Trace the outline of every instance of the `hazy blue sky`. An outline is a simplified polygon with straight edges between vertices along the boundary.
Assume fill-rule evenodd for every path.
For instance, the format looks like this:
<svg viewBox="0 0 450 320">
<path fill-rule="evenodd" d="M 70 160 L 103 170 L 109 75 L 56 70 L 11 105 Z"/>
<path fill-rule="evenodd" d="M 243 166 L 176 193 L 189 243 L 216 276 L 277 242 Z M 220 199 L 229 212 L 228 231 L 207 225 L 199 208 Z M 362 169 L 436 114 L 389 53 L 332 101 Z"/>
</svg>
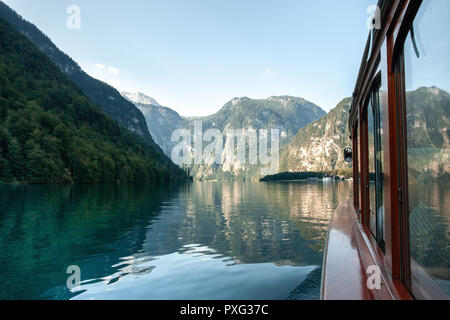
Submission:
<svg viewBox="0 0 450 320">
<path fill-rule="evenodd" d="M 161 103 L 174 109 L 183 115 L 206 115 L 214 113 L 233 97 L 265 98 L 275 95 L 290 95 L 303 97 L 328 110 L 333 107 L 343 98 L 351 95 L 368 33 L 366 22 L 369 17 L 367 6 L 376 4 L 377 0 L 274 0 L 270 1 L 260 0 L 131 0 L 127 1 L 87 0 L 3 0 L 25 18 L 33 23 L 49 36 L 58 47 L 72 57 L 88 73 L 111 84 L 120 90 L 140 91 L 153 97 Z M 65 26 L 69 15 L 65 12 L 71 3 L 81 7 L 81 30 L 70 30 Z"/>
<path fill-rule="evenodd" d="M 415 37 L 419 52 L 419 59 L 415 53 L 410 36 L 408 36 L 405 45 L 405 62 L 406 90 L 410 91 L 425 86 L 429 87 L 436 86 L 450 93 L 450 39 L 448 36 L 450 33 L 450 25 L 449 21 L 450 13 L 450 0 L 424 0 L 424 1 L 416 17 L 414 25 L 415 33 Z"/>
</svg>

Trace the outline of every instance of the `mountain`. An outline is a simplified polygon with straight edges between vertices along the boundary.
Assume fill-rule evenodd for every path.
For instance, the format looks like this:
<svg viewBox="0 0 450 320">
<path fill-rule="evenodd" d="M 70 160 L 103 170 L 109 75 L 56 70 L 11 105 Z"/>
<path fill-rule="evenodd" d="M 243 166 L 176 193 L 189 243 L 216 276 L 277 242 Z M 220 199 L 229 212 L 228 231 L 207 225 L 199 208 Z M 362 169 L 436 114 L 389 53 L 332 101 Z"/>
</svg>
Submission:
<svg viewBox="0 0 450 320">
<path fill-rule="evenodd" d="M 320 107 L 302 98 L 287 96 L 274 96 L 267 99 L 234 98 L 230 101 L 216 114 L 202 118 L 191 119 L 191 133 L 192 131 L 192 122 L 202 120 L 203 132 L 211 128 L 216 128 L 225 133 L 227 129 L 244 129 L 245 134 L 250 129 L 257 130 L 258 137 L 262 137 L 259 130 L 267 130 L 278 129 L 280 133 L 279 142 L 280 147 L 286 145 L 292 138 L 298 130 L 326 114 Z M 225 149 L 222 154 L 223 164 L 219 165 L 214 163 L 214 158 L 211 154 L 201 165 L 189 165 L 190 173 L 194 178 L 200 180 L 246 179 L 256 180 L 267 174 L 262 171 L 268 169 L 270 165 L 262 165 L 260 156 L 257 165 L 249 164 L 249 146 L 246 142 L 246 160 L 245 164 L 240 163 L 236 155 L 227 156 Z M 226 149 L 228 141 L 227 140 L 223 143 Z M 276 164 L 269 172 L 277 169 Z M 276 161 L 272 156 L 271 162 Z"/>
<path fill-rule="evenodd" d="M 450 177 L 450 166 L 448 162 L 450 155 L 450 94 L 436 87 L 423 87 L 406 93 L 407 115 L 409 177 L 410 181 L 420 182 L 429 179 L 444 179 Z M 280 172 L 322 172 L 351 174 L 351 166 L 343 161 L 343 149 L 351 146 L 348 129 L 348 112 L 351 102 L 351 98 L 346 98 L 339 103 L 337 107 L 317 121 L 301 129 L 288 145 L 282 149 L 280 159 Z M 372 140 L 370 132 L 368 140 Z"/>
<path fill-rule="evenodd" d="M 120 94 L 126 99 L 132 103 L 136 105 L 137 104 L 144 104 L 151 105 L 156 107 L 160 107 L 161 105 L 154 99 L 140 92 L 136 92 L 132 93 L 131 92 L 121 91 Z"/>
<path fill-rule="evenodd" d="M 449 182 L 450 172 L 450 166 L 449 162 L 450 156 L 450 96 L 447 92 L 436 87 L 422 87 L 406 94 L 407 114 L 408 152 L 409 180 L 415 182 L 424 182 L 430 179 L 438 179 Z"/>
<path fill-rule="evenodd" d="M 345 98 L 333 109 L 325 116 L 301 129 L 298 132 L 292 140 L 286 147 L 282 149 L 280 157 L 280 172 L 330 172 L 338 170 L 350 171 L 350 166 L 344 161 L 343 154 L 343 149 L 351 146 L 348 130 L 348 113 L 351 103 L 351 98 Z"/>
<path fill-rule="evenodd" d="M 182 117 L 175 111 L 169 108 L 150 104 L 145 104 L 137 103 L 136 106 L 141 111 L 145 118 L 150 132 L 154 140 L 162 149 L 167 156 L 171 158 L 171 153 L 176 144 L 177 143 L 171 142 L 172 133 L 176 130 L 182 128 L 189 128 L 189 120 Z"/>
<path fill-rule="evenodd" d="M 407 112 L 407 117 L 408 147 L 419 148 L 426 146 L 438 149 L 450 149 L 450 124 L 449 120 L 450 116 L 450 96 L 447 92 L 436 87 L 422 87 L 414 91 L 407 92 L 406 96 Z"/>
<path fill-rule="evenodd" d="M 142 104 L 147 105 L 160 106 L 160 104 L 154 99 L 144 94 L 139 92 L 133 93 L 123 91 L 121 92 L 120 92 L 123 97 L 134 104 Z"/>
<path fill-rule="evenodd" d="M 140 111 L 131 103 L 122 97 L 118 91 L 104 82 L 94 79 L 83 71 L 71 58 L 56 47 L 50 39 L 35 26 L 25 20 L 0 0 L 0 17 L 3 18 L 29 39 L 47 56 L 58 66 L 60 70 L 68 76 L 83 92 L 87 96 L 96 104 L 108 115 L 124 127 L 142 138 L 150 145 L 154 145 L 154 141 L 150 135 L 144 118 Z"/>
<path fill-rule="evenodd" d="M 281 146 L 287 144 L 299 129 L 316 120 L 326 114 L 321 108 L 310 102 L 302 98 L 287 96 L 276 96 L 263 100 L 256 100 L 245 97 L 241 98 L 235 98 L 228 102 L 220 111 L 213 115 L 207 117 L 194 119 L 203 121 L 203 128 L 206 130 L 210 128 L 216 128 L 223 131 L 229 128 L 240 129 L 247 129 L 252 128 L 257 130 L 262 129 L 279 129 L 281 134 L 280 141 Z"/>
<path fill-rule="evenodd" d="M 15 181 L 33 183 L 56 183 L 151 182 L 155 183 L 175 179 L 186 179 L 184 172 L 172 163 L 157 146 L 149 146 L 142 138 L 135 135 L 110 118 L 96 105 L 45 55 L 31 42 L 15 30 L 8 22 L 0 17 L 0 181 L 5 182 Z"/>
<path fill-rule="evenodd" d="M 164 151 L 170 157 L 173 149 L 179 143 L 171 141 L 172 133 L 177 129 L 187 129 L 193 137 L 195 123 L 201 121 L 203 134 L 209 129 L 218 129 L 225 137 L 227 129 L 244 129 L 247 133 L 250 128 L 255 130 L 268 129 L 280 129 L 280 146 L 286 145 L 298 130 L 300 128 L 320 118 L 326 113 L 319 107 L 305 99 L 287 96 L 279 96 L 261 100 L 250 99 L 246 97 L 233 99 L 227 103 L 215 114 L 205 117 L 184 118 L 170 108 L 134 102 L 138 109 L 144 114 L 151 134 L 155 141 Z M 236 163 L 235 159 L 226 156 L 224 151 L 220 157 L 226 161 L 221 165 L 215 164 L 213 155 L 208 155 L 201 165 L 193 164 L 185 166 L 197 180 L 249 179 L 258 179 L 260 175 L 261 164 L 253 165 Z M 192 151 L 194 145 L 185 146 Z M 134 98 L 140 95 L 134 93 Z M 226 145 L 226 139 L 222 143 Z"/>
</svg>

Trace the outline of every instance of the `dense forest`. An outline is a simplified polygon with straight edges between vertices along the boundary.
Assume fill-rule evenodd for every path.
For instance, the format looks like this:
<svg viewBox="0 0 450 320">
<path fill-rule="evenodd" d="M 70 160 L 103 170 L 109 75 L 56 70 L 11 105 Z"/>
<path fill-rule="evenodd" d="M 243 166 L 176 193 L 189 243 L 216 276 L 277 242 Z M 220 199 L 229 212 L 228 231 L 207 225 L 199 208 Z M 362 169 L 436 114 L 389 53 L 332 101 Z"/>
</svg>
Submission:
<svg viewBox="0 0 450 320">
<path fill-rule="evenodd" d="M 26 38 L 13 29 L 6 21 L 0 18 L 0 182 L 53 183 L 151 182 L 186 179 L 184 172 L 173 164 L 161 151 L 130 132 L 111 119 L 97 106 L 93 104 L 71 80 L 59 70 L 57 66 Z"/>
<path fill-rule="evenodd" d="M 24 19 L 16 12 L 0 1 L 0 17 L 4 19 L 14 27 L 16 31 L 25 36 L 38 47 L 41 52 L 42 52 L 55 63 L 57 67 L 77 85 L 89 99 L 97 105 L 110 117 L 115 120 L 121 125 L 142 138 L 151 145 L 157 146 L 153 140 L 147 127 L 145 119 L 141 112 L 131 103 L 122 97 L 118 91 L 104 82 L 93 78 L 83 71 L 77 63 L 66 54 L 59 49 L 49 38 L 34 25 Z"/>
<path fill-rule="evenodd" d="M 263 182 L 276 181 L 281 181 L 298 180 L 315 179 L 313 178 L 322 179 L 325 175 L 324 173 L 314 172 L 282 172 L 284 173 L 280 173 L 273 175 L 269 175 L 259 180 Z"/>
<path fill-rule="evenodd" d="M 351 174 L 343 174 L 338 170 L 331 173 L 332 174 L 320 172 L 285 172 L 267 176 L 259 180 L 263 182 L 276 181 L 283 181 L 298 180 L 316 179 L 321 179 L 332 176 L 333 180 L 341 181 L 342 179 L 346 179 L 351 178 Z"/>
</svg>

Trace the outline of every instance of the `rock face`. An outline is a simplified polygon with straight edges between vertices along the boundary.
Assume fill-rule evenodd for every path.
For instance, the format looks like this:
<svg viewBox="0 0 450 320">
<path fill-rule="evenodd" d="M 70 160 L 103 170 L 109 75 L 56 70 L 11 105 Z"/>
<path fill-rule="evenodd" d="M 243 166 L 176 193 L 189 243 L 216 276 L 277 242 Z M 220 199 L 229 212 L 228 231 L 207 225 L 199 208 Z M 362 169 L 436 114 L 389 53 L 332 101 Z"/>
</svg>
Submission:
<svg viewBox="0 0 450 320">
<path fill-rule="evenodd" d="M 256 130 L 259 139 L 261 136 L 261 130 L 268 130 L 269 134 L 272 129 L 279 129 L 279 143 L 280 147 L 285 146 L 299 129 L 318 119 L 326 113 L 321 108 L 310 102 L 304 99 L 290 96 L 280 96 L 276 97 L 271 97 L 265 100 L 256 100 L 245 97 L 241 98 L 236 98 L 230 101 L 217 113 L 211 116 L 196 120 L 202 120 L 203 130 L 207 130 L 210 128 L 218 128 L 222 133 L 229 129 L 244 129 L 244 134 L 248 134 L 248 130 Z M 191 172 L 195 179 L 204 180 L 220 180 L 232 178 L 247 179 L 258 179 L 267 174 L 260 170 L 263 168 L 269 169 L 270 165 L 262 165 L 260 154 L 257 164 L 250 164 L 249 157 L 250 148 L 246 148 L 246 153 L 247 161 L 243 164 L 238 161 L 237 153 L 233 156 L 227 156 L 224 151 L 221 158 L 225 161 L 220 165 L 214 164 L 214 160 L 212 156 L 205 160 L 203 165 L 196 165 L 190 166 Z M 223 143 L 226 151 L 229 139 Z M 257 143 L 260 149 L 261 143 Z M 272 156 L 271 162 L 275 160 Z"/>
<path fill-rule="evenodd" d="M 213 154 L 206 155 L 202 164 L 191 164 L 185 166 L 197 180 L 249 179 L 259 179 L 261 176 L 260 172 L 262 167 L 261 163 L 249 164 L 249 149 L 247 141 L 246 149 L 247 161 L 239 164 L 236 152 L 234 157 L 226 154 L 226 147 L 231 145 L 226 136 L 227 131 L 232 129 L 241 130 L 246 134 L 251 130 L 256 130 L 259 140 L 260 130 L 268 130 L 269 135 L 272 129 L 279 129 L 279 146 L 285 146 L 299 129 L 316 120 L 326 114 L 321 108 L 301 98 L 286 96 L 279 97 L 271 97 L 265 100 L 258 100 L 247 98 L 235 98 L 230 101 L 219 111 L 211 116 L 195 118 L 184 118 L 171 109 L 154 105 L 135 102 L 135 104 L 144 115 L 151 134 L 167 155 L 171 156 L 172 150 L 179 143 L 171 141 L 172 133 L 177 129 L 185 129 L 193 136 L 195 123 L 201 123 L 201 132 L 205 133 L 208 129 L 216 129 L 222 133 L 224 150 L 219 157 L 224 160 L 221 165 L 214 162 L 215 158 Z M 186 147 L 192 152 L 192 161 L 194 144 L 192 143 Z M 236 140 L 234 150 L 235 152 L 239 140 Z M 204 142 L 202 150 L 210 143 Z"/>
<path fill-rule="evenodd" d="M 410 181 L 418 183 L 431 179 L 438 179 L 446 182 L 450 176 L 450 95 L 445 91 L 435 87 L 423 87 L 406 94 L 407 114 L 408 150 L 408 155 L 409 177 Z"/>
<path fill-rule="evenodd" d="M 445 91 L 435 87 L 423 87 L 406 93 L 407 113 L 408 153 L 409 176 L 410 182 L 423 182 L 429 179 L 434 179 L 444 180 L 450 176 L 450 95 Z M 339 103 L 335 109 L 331 110 L 328 114 L 317 121 L 301 129 L 288 145 L 281 151 L 280 172 L 334 172 L 339 171 L 347 173 L 351 170 L 349 164 L 345 163 L 343 156 L 343 149 L 351 146 L 347 127 L 348 119 L 348 113 L 351 102 L 351 98 L 346 98 Z M 374 140 L 369 132 L 369 142 Z M 369 157 L 373 159 L 373 153 Z"/>
<path fill-rule="evenodd" d="M 325 116 L 301 129 L 287 146 L 282 150 L 280 160 L 280 172 L 331 172 L 337 170 L 349 170 L 350 166 L 344 161 L 343 150 L 346 147 L 351 147 L 348 130 L 348 113 L 351 103 L 351 98 L 345 98 L 333 109 Z"/>
<path fill-rule="evenodd" d="M 121 92 L 120 92 L 122 96 L 131 102 L 135 104 L 142 104 L 147 105 L 160 106 L 160 104 L 154 99 L 144 94 L 139 92 L 133 93 L 123 91 Z"/>
<path fill-rule="evenodd" d="M 189 121 L 181 116 L 176 112 L 170 108 L 148 104 L 143 104 L 139 103 L 135 104 L 145 117 L 150 133 L 155 141 L 162 149 L 165 154 L 169 157 L 171 157 L 171 153 L 176 144 L 177 143 L 171 141 L 172 133 L 177 129 L 189 127 Z"/>
</svg>

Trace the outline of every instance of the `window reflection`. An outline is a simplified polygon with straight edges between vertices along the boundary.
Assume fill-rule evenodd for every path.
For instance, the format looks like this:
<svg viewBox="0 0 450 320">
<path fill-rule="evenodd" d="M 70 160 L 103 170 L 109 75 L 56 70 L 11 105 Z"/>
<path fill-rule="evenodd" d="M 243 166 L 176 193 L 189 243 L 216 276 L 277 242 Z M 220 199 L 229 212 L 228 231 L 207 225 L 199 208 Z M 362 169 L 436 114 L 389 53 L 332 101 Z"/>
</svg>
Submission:
<svg viewBox="0 0 450 320">
<path fill-rule="evenodd" d="M 369 152 L 369 170 L 370 186 L 369 190 L 370 206 L 370 227 L 371 231 L 383 248 L 384 228 L 384 209 L 383 194 L 384 190 L 383 157 L 382 148 L 383 150 L 383 136 L 382 109 L 380 105 L 380 88 L 381 76 L 379 75 L 375 79 L 374 87 L 368 107 L 368 128 L 369 134 L 368 138 Z"/>
<path fill-rule="evenodd" d="M 376 198 L 375 175 L 375 142 L 374 138 L 375 134 L 374 129 L 374 110 L 372 100 L 372 98 L 368 105 L 368 141 L 369 163 L 369 180 L 370 184 L 369 191 L 370 217 L 370 229 L 375 238 L 376 236 L 376 214 L 377 210 L 376 205 Z"/>
<path fill-rule="evenodd" d="M 450 97 L 448 93 L 450 88 L 450 78 L 448 74 L 450 67 L 450 25 L 448 21 L 450 17 L 450 0 L 425 0 L 422 5 L 414 22 L 414 38 L 410 33 L 406 41 L 404 50 L 405 68 L 406 109 L 409 211 L 412 291 L 419 298 L 428 298 L 441 297 L 445 293 L 450 296 L 450 241 L 449 237 L 450 207 L 443 204 L 450 191 L 449 179 L 450 175 Z M 414 40 L 418 46 L 414 50 Z"/>
<path fill-rule="evenodd" d="M 353 183 L 354 187 L 354 205 L 356 210 L 360 209 L 359 191 L 360 187 L 359 186 L 359 142 L 358 144 L 359 138 L 359 131 L 357 130 L 358 124 L 356 124 L 356 126 L 353 131 L 353 151 L 354 179 Z"/>
<path fill-rule="evenodd" d="M 362 208 L 363 196 L 363 192 L 364 188 L 361 184 L 361 178 L 362 178 L 361 174 L 362 162 L 363 154 L 361 148 L 362 147 L 361 140 L 361 134 L 360 125 L 357 125 L 357 135 L 358 155 L 358 181 L 359 189 L 358 187 L 359 199 L 358 203 L 359 205 L 359 210 L 363 209 Z"/>
</svg>

